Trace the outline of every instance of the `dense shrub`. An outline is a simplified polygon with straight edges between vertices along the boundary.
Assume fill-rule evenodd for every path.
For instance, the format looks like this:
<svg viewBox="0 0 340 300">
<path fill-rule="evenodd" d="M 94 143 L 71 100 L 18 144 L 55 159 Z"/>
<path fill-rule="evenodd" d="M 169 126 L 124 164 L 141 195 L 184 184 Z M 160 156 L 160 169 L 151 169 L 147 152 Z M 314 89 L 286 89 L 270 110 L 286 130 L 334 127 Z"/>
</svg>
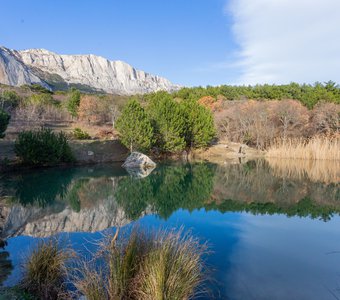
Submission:
<svg viewBox="0 0 340 300">
<path fill-rule="evenodd" d="M 25 131 L 20 133 L 15 143 L 15 151 L 16 155 L 20 158 L 23 163 L 33 165 L 53 165 L 57 164 L 61 162 L 70 162 L 74 160 L 73 155 L 65 134 L 61 132 L 57 134 L 53 132 L 50 129 L 42 128 L 40 130 L 34 131 Z"/>
<path fill-rule="evenodd" d="M 0 107 L 5 110 L 11 110 L 16 107 L 17 107 L 21 99 L 16 92 L 9 90 L 4 90 L 0 96 Z"/>
<path fill-rule="evenodd" d="M 76 139 L 81 140 L 86 140 L 91 139 L 91 137 L 87 132 L 82 130 L 83 129 L 78 128 L 74 128 L 73 133 L 73 135 Z"/>
<path fill-rule="evenodd" d="M 9 123 L 10 117 L 10 115 L 2 109 L 0 107 L 0 138 L 3 138 L 5 136 L 4 132 L 5 132 Z"/>
<path fill-rule="evenodd" d="M 211 110 L 212 111 L 216 111 L 220 110 L 222 105 L 223 97 L 219 96 L 217 96 L 216 100 L 214 97 L 210 96 L 205 96 L 201 98 L 198 101 L 199 104 Z"/>
<path fill-rule="evenodd" d="M 41 105 L 56 104 L 56 103 L 53 98 L 51 94 L 47 94 L 43 93 L 41 94 L 34 94 L 30 96 L 27 100 L 29 105 Z"/>
</svg>

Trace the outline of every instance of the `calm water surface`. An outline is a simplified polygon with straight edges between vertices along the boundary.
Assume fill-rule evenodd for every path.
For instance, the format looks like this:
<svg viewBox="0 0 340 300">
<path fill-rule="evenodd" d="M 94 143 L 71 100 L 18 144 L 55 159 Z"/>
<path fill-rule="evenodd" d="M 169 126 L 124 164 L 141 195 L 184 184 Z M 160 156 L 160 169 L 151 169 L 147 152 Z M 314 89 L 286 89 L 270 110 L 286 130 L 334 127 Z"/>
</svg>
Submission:
<svg viewBox="0 0 340 300">
<path fill-rule="evenodd" d="M 252 161 L 244 163 L 216 165 L 206 163 L 159 165 L 151 174 L 142 178 L 129 174 L 119 166 L 113 165 L 60 169 L 37 170 L 24 173 L 15 173 L 0 177 L 0 197 L 2 205 L 0 209 L 0 238 L 8 243 L 0 252 L 0 285 L 14 285 L 21 276 L 20 264 L 24 256 L 42 239 L 57 234 L 70 241 L 75 250 L 85 255 L 95 248 L 94 242 L 102 237 L 103 233 L 114 230 L 116 226 L 130 227 L 137 223 L 144 228 L 174 228 L 183 226 L 191 231 L 203 241 L 208 241 L 212 253 L 208 258 L 208 264 L 212 272 L 209 287 L 212 295 L 207 298 L 224 299 L 340 299 L 340 209 L 339 164 L 318 165 L 283 161 Z"/>
</svg>

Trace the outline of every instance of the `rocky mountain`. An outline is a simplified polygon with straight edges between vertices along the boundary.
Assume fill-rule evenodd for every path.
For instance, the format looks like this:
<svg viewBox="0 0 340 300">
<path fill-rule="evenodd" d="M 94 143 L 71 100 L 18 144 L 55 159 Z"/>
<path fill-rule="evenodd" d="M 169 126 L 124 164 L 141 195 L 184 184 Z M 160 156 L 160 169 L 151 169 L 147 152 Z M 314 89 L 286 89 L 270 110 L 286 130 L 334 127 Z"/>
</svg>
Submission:
<svg viewBox="0 0 340 300">
<path fill-rule="evenodd" d="M 167 79 L 138 70 L 123 61 L 111 61 L 102 57 L 93 55 L 61 55 L 42 49 L 32 49 L 20 51 L 12 50 L 0 46 L 0 83 L 17 86 L 36 83 L 52 89 L 66 89 L 73 86 L 82 90 L 91 90 L 124 95 L 148 93 L 161 90 L 170 91 L 178 90 L 179 86 L 172 83 Z"/>
<path fill-rule="evenodd" d="M 32 70 L 21 61 L 20 54 L 16 51 L 10 50 L 6 48 L 0 46 L 0 83 L 8 85 L 18 86 L 26 84 L 39 84 L 47 87 L 47 84 L 32 72 Z"/>
</svg>

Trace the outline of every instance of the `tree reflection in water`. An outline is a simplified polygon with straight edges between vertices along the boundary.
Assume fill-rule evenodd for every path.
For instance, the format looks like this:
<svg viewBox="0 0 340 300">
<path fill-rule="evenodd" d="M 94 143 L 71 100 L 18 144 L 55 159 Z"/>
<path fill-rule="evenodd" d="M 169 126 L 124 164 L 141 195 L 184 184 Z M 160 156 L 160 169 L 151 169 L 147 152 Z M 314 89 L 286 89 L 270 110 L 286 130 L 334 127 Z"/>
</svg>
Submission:
<svg viewBox="0 0 340 300">
<path fill-rule="evenodd" d="M 7 197 L 12 198 L 14 203 L 44 207 L 58 202 L 62 208 L 68 206 L 76 212 L 80 212 L 84 208 L 94 207 L 104 201 L 114 202 L 123 209 L 129 219 L 135 220 L 148 213 L 153 213 L 165 219 L 178 209 L 192 210 L 204 208 L 209 210 L 214 209 L 222 212 L 235 211 L 245 211 L 257 214 L 285 214 L 289 216 L 320 218 L 326 221 L 330 219 L 334 213 L 340 213 L 340 196 L 339 183 L 333 181 L 334 172 L 330 172 L 332 177 L 327 180 L 326 175 L 319 170 L 322 181 L 317 181 L 315 175 L 311 179 L 305 171 L 303 176 L 297 176 L 296 167 L 286 166 L 287 172 L 283 168 L 284 164 L 269 163 L 263 160 L 258 160 L 240 164 L 216 165 L 204 162 L 200 163 L 160 165 L 147 177 L 141 178 L 130 176 L 120 167 L 94 167 L 90 173 L 87 168 L 71 168 L 66 170 L 52 169 L 41 172 L 32 172 L 26 175 L 10 176 L 3 190 Z"/>
<path fill-rule="evenodd" d="M 12 262 L 9 258 L 10 255 L 9 252 L 5 251 L 5 247 L 7 246 L 7 242 L 1 239 L 0 240 L 0 287 L 4 285 L 3 284 L 7 278 L 8 278 L 12 271 L 14 267 L 13 268 Z"/>
</svg>

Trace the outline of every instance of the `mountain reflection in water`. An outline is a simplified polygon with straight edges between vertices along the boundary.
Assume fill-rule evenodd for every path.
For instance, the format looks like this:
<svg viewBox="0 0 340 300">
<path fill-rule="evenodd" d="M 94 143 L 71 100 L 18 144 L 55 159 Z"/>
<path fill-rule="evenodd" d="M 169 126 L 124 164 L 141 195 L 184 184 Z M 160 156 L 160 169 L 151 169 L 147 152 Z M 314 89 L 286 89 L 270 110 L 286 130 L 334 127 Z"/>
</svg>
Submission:
<svg viewBox="0 0 340 300">
<path fill-rule="evenodd" d="M 8 285 L 15 284 L 21 275 L 20 267 L 22 254 L 28 252 L 40 239 L 59 233 L 61 237 L 67 237 L 76 251 L 81 252 L 92 247 L 91 240 L 100 238 L 103 231 L 119 226 L 123 227 L 138 220 L 140 226 L 154 228 L 183 226 L 210 244 L 214 253 L 207 260 L 214 270 L 212 289 L 214 294 L 223 299 L 287 299 L 287 290 L 291 299 L 332 299 L 334 293 L 338 295 L 338 271 L 340 267 L 340 260 L 336 255 L 340 248 L 338 229 L 340 225 L 340 214 L 339 163 L 278 160 L 258 160 L 245 163 L 218 165 L 208 163 L 176 164 L 161 164 L 146 177 L 139 178 L 116 165 L 102 165 L 87 167 L 43 169 L 7 174 L 0 179 L 0 241 L 9 241 L 0 252 L 0 284 Z"/>
<path fill-rule="evenodd" d="M 176 211 L 180 209 L 191 211 L 196 209 L 215 210 L 222 212 L 249 212 L 255 214 L 284 214 L 288 216 L 319 218 L 327 222 L 335 213 L 340 213 L 340 197 L 339 184 L 333 180 L 336 176 L 334 172 L 320 173 L 324 182 L 309 178 L 307 172 L 299 172 L 296 165 L 292 167 L 281 162 L 257 160 L 241 164 L 218 165 L 203 163 L 161 165 L 145 178 L 136 178 L 131 176 L 123 169 L 117 166 L 97 166 L 93 167 L 37 170 L 21 174 L 12 174 L 1 179 L 2 215 L 1 235 L 2 239 L 18 235 L 48 236 L 56 232 L 89 231 L 97 231 L 114 226 L 122 226 L 147 214 L 154 214 L 164 219 L 168 218 Z M 330 179 L 326 178 L 327 174 L 331 175 Z"/>
</svg>

